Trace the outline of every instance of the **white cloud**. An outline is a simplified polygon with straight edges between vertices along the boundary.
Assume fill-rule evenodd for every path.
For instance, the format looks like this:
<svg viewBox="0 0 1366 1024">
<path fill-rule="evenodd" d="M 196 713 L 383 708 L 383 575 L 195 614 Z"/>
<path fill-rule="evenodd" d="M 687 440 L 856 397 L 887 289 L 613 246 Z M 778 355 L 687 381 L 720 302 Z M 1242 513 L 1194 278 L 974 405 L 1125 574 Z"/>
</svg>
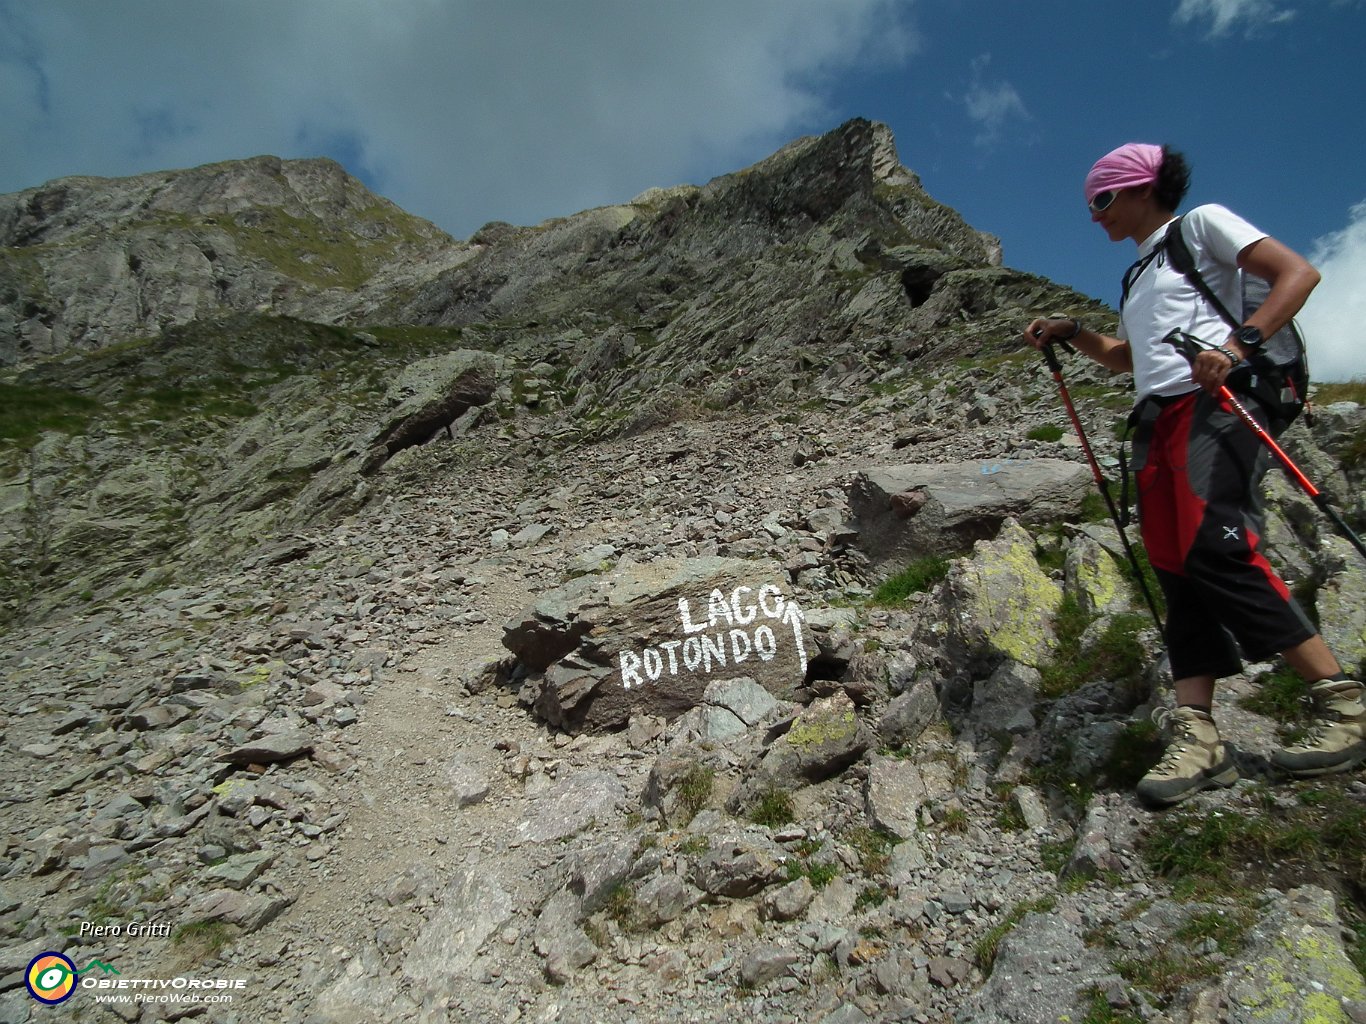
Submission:
<svg viewBox="0 0 1366 1024">
<path fill-rule="evenodd" d="M 174 0 L 65 0 L 60 4 L 0 4 L 0 193 L 71 174 L 121 175 L 270 153 L 283 156 L 334 154 L 389 198 L 459 235 L 489 219 L 527 223 L 630 197 L 649 186 L 696 181 L 760 158 L 799 132 L 833 128 L 823 88 L 848 68 L 903 60 L 915 47 L 914 33 L 903 21 L 912 0 L 699 0 L 686 4 L 609 0 L 564 2 L 453 0 L 256 0 L 195 4 Z"/>
<path fill-rule="evenodd" d="M 1236 27 L 1240 27 L 1249 34 L 1261 29 L 1280 24 L 1295 17 L 1295 11 L 1278 5 L 1270 0 L 1180 0 L 1173 17 L 1175 24 L 1187 24 L 1209 19 L 1208 37 L 1213 38 L 1225 36 Z"/>
<path fill-rule="evenodd" d="M 983 80 L 983 74 L 991 60 L 990 55 L 983 55 L 971 61 L 972 82 L 962 101 L 970 118 L 980 129 L 975 139 L 976 144 L 983 146 L 989 145 L 998 140 L 1007 124 L 1013 120 L 1029 120 L 1030 115 L 1016 89 L 1009 82 L 999 81 L 989 83 Z"/>
<path fill-rule="evenodd" d="M 1317 240 L 1307 256 L 1322 273 L 1322 279 L 1298 317 L 1308 339 L 1311 373 L 1315 379 L 1329 381 L 1366 380 L 1366 200 L 1352 207 L 1347 227 Z"/>
</svg>

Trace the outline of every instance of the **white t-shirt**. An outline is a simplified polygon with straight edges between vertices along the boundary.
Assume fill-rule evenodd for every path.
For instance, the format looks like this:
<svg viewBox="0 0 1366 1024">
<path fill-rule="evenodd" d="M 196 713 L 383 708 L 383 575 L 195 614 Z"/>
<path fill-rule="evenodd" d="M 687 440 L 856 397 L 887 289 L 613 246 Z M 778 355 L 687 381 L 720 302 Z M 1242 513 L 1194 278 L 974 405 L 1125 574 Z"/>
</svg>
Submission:
<svg viewBox="0 0 1366 1024">
<path fill-rule="evenodd" d="M 1171 396 L 1195 390 L 1190 365 L 1182 355 L 1161 339 L 1177 328 L 1216 348 L 1224 343 L 1232 329 L 1178 270 L 1171 266 L 1162 251 L 1134 276 L 1122 310 L 1118 337 L 1131 343 L 1137 402 L 1150 395 Z M 1226 306 L 1235 311 L 1241 308 L 1241 287 L 1236 258 L 1243 249 L 1268 235 L 1219 204 L 1207 204 L 1189 211 L 1182 223 L 1182 233 L 1203 279 Z M 1147 258 L 1165 237 L 1169 225 L 1165 225 L 1139 245 L 1139 259 Z"/>
</svg>

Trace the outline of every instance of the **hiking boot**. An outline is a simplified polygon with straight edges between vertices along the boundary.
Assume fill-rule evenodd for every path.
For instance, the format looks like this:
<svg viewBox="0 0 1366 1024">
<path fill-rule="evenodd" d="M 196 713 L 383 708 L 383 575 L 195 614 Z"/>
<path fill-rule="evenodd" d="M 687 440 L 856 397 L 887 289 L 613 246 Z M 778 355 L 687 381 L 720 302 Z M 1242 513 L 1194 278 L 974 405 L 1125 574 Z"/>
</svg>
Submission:
<svg viewBox="0 0 1366 1024">
<path fill-rule="evenodd" d="M 1362 702 L 1363 686 L 1359 681 L 1347 680 L 1324 680 L 1311 685 L 1309 697 L 1314 707 L 1314 719 L 1307 736 L 1296 744 L 1275 752 L 1271 760 L 1275 766 L 1296 777 L 1308 777 L 1345 771 L 1366 760 L 1366 707 Z"/>
<path fill-rule="evenodd" d="M 1231 785 L 1238 780 L 1237 770 L 1220 739 L 1214 720 L 1209 714 L 1190 707 L 1179 707 L 1174 710 L 1159 707 L 1152 717 L 1159 727 L 1170 733 L 1170 741 L 1160 761 L 1138 784 L 1136 792 L 1141 801 L 1151 807 L 1165 807 L 1179 802 L 1206 788 Z"/>
</svg>

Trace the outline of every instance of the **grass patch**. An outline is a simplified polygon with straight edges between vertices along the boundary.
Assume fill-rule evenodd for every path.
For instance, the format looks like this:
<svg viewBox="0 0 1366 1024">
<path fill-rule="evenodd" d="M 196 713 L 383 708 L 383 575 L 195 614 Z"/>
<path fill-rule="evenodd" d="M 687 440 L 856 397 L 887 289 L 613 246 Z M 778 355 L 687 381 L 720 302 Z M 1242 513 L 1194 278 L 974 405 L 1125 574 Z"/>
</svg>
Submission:
<svg viewBox="0 0 1366 1024">
<path fill-rule="evenodd" d="M 1080 504 L 1080 518 L 1083 523 L 1096 523 L 1111 522 L 1109 508 L 1103 496 L 1097 491 L 1091 490 L 1084 495 Z"/>
<path fill-rule="evenodd" d="M 1366 378 L 1358 378 L 1352 381 L 1344 382 L 1327 382 L 1316 385 L 1313 396 L 1313 400 L 1316 405 L 1327 405 L 1337 402 L 1350 401 L 1366 406 Z"/>
<path fill-rule="evenodd" d="M 232 236 L 242 251 L 266 261 L 289 277 L 323 287 L 357 288 L 404 243 L 418 239 L 414 226 L 405 214 L 377 205 L 359 213 L 360 218 L 385 229 L 373 232 L 373 237 L 337 232 L 323 222 L 307 217 L 297 217 L 280 208 L 259 208 L 250 212 L 250 218 L 218 218 L 218 226 Z"/>
<path fill-rule="evenodd" d="M 944 831 L 957 834 L 965 834 L 970 826 L 970 818 L 966 810 L 961 807 L 951 807 L 943 813 L 940 819 L 940 824 Z"/>
<path fill-rule="evenodd" d="M 995 823 L 997 828 L 1002 831 L 1017 832 L 1023 831 L 1028 827 L 1023 815 L 1012 796 L 1013 790 L 1006 789 L 997 792 L 997 798 L 999 805 L 995 813 Z"/>
<path fill-rule="evenodd" d="M 960 754 L 956 748 L 930 750 L 920 755 L 924 760 L 941 763 L 948 766 L 950 774 L 950 783 L 954 789 L 964 789 L 968 785 L 970 778 L 970 765 Z"/>
<path fill-rule="evenodd" d="M 1050 897 L 1018 903 L 1007 913 L 1006 917 L 978 940 L 974 947 L 974 961 L 986 976 L 990 976 L 998 953 L 1000 944 L 1007 934 L 1029 913 L 1034 912 L 1047 913 L 1056 907 L 1056 900 Z"/>
<path fill-rule="evenodd" d="M 1351 778 L 1300 784 L 1294 804 L 1263 797 L 1249 807 L 1211 813 L 1179 809 L 1166 813 L 1141 844 L 1142 855 L 1153 871 L 1170 879 L 1178 892 L 1185 896 L 1224 895 L 1233 887 L 1258 891 L 1270 885 L 1286 889 L 1314 883 L 1336 893 L 1347 917 L 1356 921 L 1366 917 L 1366 806 L 1344 789 Z"/>
<path fill-rule="evenodd" d="M 1318 837 L 1303 825 L 1279 822 L 1269 815 L 1226 812 L 1178 812 L 1159 820 L 1145 847 L 1146 860 L 1156 873 L 1178 879 L 1191 879 L 1221 875 L 1231 861 L 1245 862 L 1247 858 L 1299 858 L 1315 845 Z"/>
<path fill-rule="evenodd" d="M 1196 981 L 1215 976 L 1219 968 L 1208 958 L 1186 955 L 1160 953 L 1155 955 L 1120 959 L 1114 963 L 1116 971 L 1121 977 L 1135 986 L 1155 995 L 1165 1002 L 1169 1000 L 1183 988 Z"/>
<path fill-rule="evenodd" d="M 880 906 L 886 902 L 888 895 L 885 889 L 876 885 L 865 885 L 856 896 L 853 909 L 857 911 L 867 908 Z"/>
<path fill-rule="evenodd" d="M 815 889 L 819 890 L 830 884 L 841 873 L 834 863 L 817 863 L 789 861 L 788 875 L 789 879 L 794 881 L 801 877 L 806 877 Z"/>
<path fill-rule="evenodd" d="M 1047 574 L 1051 575 L 1055 573 L 1060 575 L 1065 571 L 1066 563 L 1066 544 L 1060 533 L 1053 531 L 1039 535 L 1036 539 L 1035 559 L 1040 568 Z"/>
<path fill-rule="evenodd" d="M 182 957 L 192 963 L 200 963 L 213 959 L 236 936 L 236 928 L 222 921 L 206 920 L 192 923 L 178 927 L 172 936 L 172 945 Z"/>
<path fill-rule="evenodd" d="M 648 914 L 637 899 L 634 890 L 629 884 L 622 882 L 615 886 L 608 895 L 603 906 L 605 916 L 617 923 L 622 930 L 629 934 L 640 934 L 651 930 L 652 923 Z"/>
<path fill-rule="evenodd" d="M 911 594 L 927 592 L 946 577 L 950 563 L 949 559 L 939 556 L 927 556 L 913 562 L 903 570 L 881 583 L 873 594 L 872 604 L 883 606 L 893 606 L 903 603 Z"/>
<path fill-rule="evenodd" d="M 101 883 L 84 910 L 84 918 L 94 924 L 107 924 L 128 916 L 132 909 L 142 903 L 164 898 L 164 894 L 159 886 L 149 891 L 144 883 L 149 871 L 141 861 L 133 861 L 119 868 Z"/>
<path fill-rule="evenodd" d="M 701 835 L 689 835 L 679 843 L 677 848 L 679 853 L 689 856 L 700 856 L 708 851 L 709 843 L 706 837 Z"/>
<path fill-rule="evenodd" d="M 1161 755 L 1162 743 L 1159 729 L 1150 719 L 1128 723 L 1121 734 L 1117 737 L 1111 755 L 1104 765 L 1104 774 L 1108 785 L 1117 789 L 1127 790 L 1134 788 Z"/>
<path fill-rule="evenodd" d="M 1239 700 L 1239 706 L 1246 710 L 1274 719 L 1282 724 L 1279 730 L 1282 739 L 1291 743 L 1303 736 L 1307 719 L 1304 702 L 1308 690 L 1300 676 L 1293 669 L 1283 666 L 1277 669 L 1261 674 L 1255 681 L 1258 687 L 1255 693 Z"/>
<path fill-rule="evenodd" d="M 698 764 L 692 766 L 679 782 L 676 791 L 678 798 L 678 810 L 682 816 L 681 824 L 686 825 L 704 808 L 710 799 L 714 788 L 715 774 L 713 768 Z"/>
<path fill-rule="evenodd" d="M 1050 443 L 1059 441 L 1062 437 L 1064 432 L 1061 427 L 1050 424 L 1046 424 L 1030 429 L 1026 435 L 1027 439 L 1037 441 Z"/>
<path fill-rule="evenodd" d="M 1051 840 L 1041 844 L 1040 851 L 1041 866 L 1051 874 L 1059 875 L 1067 865 L 1071 857 L 1073 849 L 1073 843 L 1065 840 Z"/>
<path fill-rule="evenodd" d="M 1080 640 L 1093 620 L 1084 612 L 1074 597 L 1066 595 L 1054 620 L 1059 643 L 1057 655 L 1041 668 L 1041 692 L 1045 697 L 1055 698 L 1071 692 L 1086 683 L 1099 679 L 1115 682 L 1136 682 L 1144 673 L 1147 653 L 1139 641 L 1139 635 L 1148 622 L 1143 616 L 1131 613 L 1113 616 L 1099 640 L 1083 650 Z"/>
<path fill-rule="evenodd" d="M 1159 616 L 1165 619 L 1166 613 L 1165 596 L 1143 545 L 1140 543 L 1131 545 L 1134 560 L 1124 559 L 1119 562 L 1119 570 L 1129 585 L 1131 595 L 1136 606 L 1147 607 L 1146 596 L 1150 594 Z"/>
<path fill-rule="evenodd" d="M 1105 993 L 1100 988 L 1092 988 L 1086 993 L 1089 1000 L 1086 1015 L 1081 1019 L 1081 1024 L 1143 1024 L 1143 1018 L 1133 1013 L 1119 1011 L 1110 1005 Z"/>
<path fill-rule="evenodd" d="M 785 791 L 771 788 L 763 792 L 749 814 L 750 820 L 759 825 L 774 828 L 792 823 L 795 819 L 795 810 L 790 794 Z"/>
<path fill-rule="evenodd" d="M 1349 470 L 1354 470 L 1366 464 L 1366 428 L 1358 431 L 1340 452 L 1340 458 L 1344 467 Z"/>
<path fill-rule="evenodd" d="M 786 875 L 789 881 L 796 881 L 805 877 L 816 890 L 821 890 L 841 874 L 839 864 L 833 859 L 814 860 L 815 855 L 824 848 L 822 843 L 802 843 L 797 850 L 797 856 L 786 861 L 785 866 Z"/>
<path fill-rule="evenodd" d="M 1366 406 L 1366 378 L 1360 377 L 1350 382 L 1325 383 L 1318 385 L 1313 396 L 1313 401 L 1316 406 L 1323 407 L 1336 402 L 1349 401 Z M 1346 469 L 1354 470 L 1366 464 L 1366 427 L 1362 427 L 1343 443 L 1335 453 Z"/>
<path fill-rule="evenodd" d="M 1221 953 L 1231 957 L 1243 949 L 1247 933 L 1255 922 L 1256 914 L 1251 908 L 1236 906 L 1227 908 L 1211 908 L 1193 915 L 1189 921 L 1175 932 L 1174 937 L 1180 941 L 1192 944 L 1213 940 Z"/>
<path fill-rule="evenodd" d="M 27 446 L 46 430 L 76 435 L 84 433 L 101 404 L 92 398 L 59 388 L 0 383 L 0 440 Z"/>
<path fill-rule="evenodd" d="M 1084 814 L 1094 794 L 1094 790 L 1091 779 L 1075 777 L 1069 767 L 1069 754 L 1063 754 L 1057 757 L 1042 761 L 1026 770 L 1025 780 L 1036 788 L 1062 798 L 1072 814 L 1079 818 Z M 1070 844 L 1064 844 L 1065 848 L 1070 851 Z"/>
<path fill-rule="evenodd" d="M 898 841 L 896 837 L 882 830 L 868 827 L 858 827 L 847 838 L 848 843 L 858 853 L 862 870 L 866 875 L 877 875 L 886 871 L 891 859 L 891 853 Z"/>
</svg>

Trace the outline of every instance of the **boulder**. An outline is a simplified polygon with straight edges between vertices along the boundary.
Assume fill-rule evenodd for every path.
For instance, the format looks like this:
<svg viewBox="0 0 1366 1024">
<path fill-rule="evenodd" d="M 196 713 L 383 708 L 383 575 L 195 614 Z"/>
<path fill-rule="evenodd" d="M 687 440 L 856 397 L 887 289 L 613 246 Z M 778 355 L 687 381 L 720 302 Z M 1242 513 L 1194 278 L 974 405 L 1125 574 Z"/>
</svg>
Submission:
<svg viewBox="0 0 1366 1024">
<path fill-rule="evenodd" d="M 1082 499 L 1093 482 L 1085 466 L 1057 459 L 1008 460 L 896 466 L 858 472 L 849 487 L 849 503 L 858 528 L 860 548 L 876 561 L 908 562 L 928 555 L 967 551 L 975 541 L 994 537 L 1007 517 L 1027 525 L 1051 524 L 1077 516 Z"/>
<path fill-rule="evenodd" d="M 783 849 L 760 832 L 747 831 L 713 837 L 710 848 L 693 865 L 690 881 L 699 889 L 714 896 L 741 898 L 754 895 L 785 877 L 783 868 L 788 856 Z"/>
<path fill-rule="evenodd" d="M 575 970 L 586 966 L 595 960 L 600 951 L 579 926 L 581 909 L 577 899 L 567 892 L 561 892 L 552 897 L 537 919 L 534 936 L 534 942 L 537 953 L 544 958 L 546 975 L 553 983 L 562 984 L 569 980 Z"/>
<path fill-rule="evenodd" d="M 615 775 L 609 772 L 590 769 L 576 772 L 560 780 L 549 790 L 530 805 L 527 817 L 515 827 L 520 842 L 546 843 L 565 839 L 581 831 L 603 823 L 616 815 L 625 798 L 625 792 Z"/>
<path fill-rule="evenodd" d="M 896 758 L 874 755 L 871 759 L 864 794 L 869 820 L 879 829 L 901 840 L 912 839 L 921 827 L 920 810 L 946 801 L 953 793 L 952 770 L 942 761 L 926 760 L 918 762 Z"/>
<path fill-rule="evenodd" d="M 1335 536 L 1325 540 L 1324 547 L 1331 552 L 1339 566 L 1319 590 L 1315 599 L 1321 633 L 1347 671 L 1366 669 L 1366 564 L 1346 540 Z"/>
<path fill-rule="evenodd" d="M 606 575 L 582 578 L 545 595 L 504 626 L 504 644 L 527 670 L 541 675 L 526 697 L 548 723 L 568 731 L 623 728 L 633 716 L 656 716 L 671 720 L 702 703 L 707 687 L 720 680 L 747 678 L 778 699 L 789 699 L 805 680 L 809 651 L 815 653 L 801 608 L 787 591 L 785 572 L 776 562 L 709 557 L 670 560 L 621 567 Z"/>
<path fill-rule="evenodd" d="M 398 451 L 426 442 L 436 431 L 445 428 L 472 407 L 484 405 L 492 398 L 496 384 L 496 360 L 489 353 L 458 350 L 418 361 L 405 368 L 384 397 L 387 408 L 369 445 L 370 451 L 362 468 L 362 473 L 373 473 Z"/>
<path fill-rule="evenodd" d="M 1101 543 L 1086 534 L 1077 534 L 1067 548 L 1064 573 L 1066 591 L 1074 596 L 1080 608 L 1088 618 L 1128 610 L 1131 605 L 1129 584 L 1115 559 Z M 1117 532 L 1115 544 L 1119 544 Z"/>
<path fill-rule="evenodd" d="M 1361 1020 L 1366 1014 L 1366 984 L 1344 949 L 1343 934 L 1352 935 L 1342 924 L 1333 895 L 1318 886 L 1306 886 L 1283 893 L 1270 891 L 1260 921 L 1250 933 L 1251 941 L 1216 983 L 1230 1024 L 1265 1022 L 1277 1024 L 1311 1020 Z"/>
<path fill-rule="evenodd" d="M 954 561 L 943 586 L 944 614 L 922 625 L 923 640 L 941 647 L 950 662 L 979 676 L 991 674 L 1005 659 L 1035 668 L 1041 667 L 1052 655 L 1058 645 L 1052 621 L 1062 602 L 1063 591 L 1037 564 L 1033 537 L 1017 522 L 1009 519 L 995 540 L 978 542 L 972 558 Z"/>
<path fill-rule="evenodd" d="M 841 692 L 827 698 L 817 699 L 797 716 L 789 728 L 764 753 L 755 771 L 731 796 L 727 805 L 737 813 L 749 808 L 770 792 L 789 792 L 799 787 L 829 779 L 859 761 L 876 742 L 876 735 L 860 718 L 851 699 Z"/>
<path fill-rule="evenodd" d="M 1059 1019 L 1084 1020 L 1091 1003 L 1087 991 L 1099 987 L 1116 976 L 1103 949 L 1088 945 L 1083 935 L 1084 927 L 1073 914 L 1029 912 L 1001 939 L 990 975 L 984 986 L 959 1005 L 953 1019 L 961 1024 L 1055 1024 Z"/>
<path fill-rule="evenodd" d="M 406 957 L 402 967 L 403 977 L 419 992 L 446 992 L 452 977 L 468 977 L 475 974 L 480 950 L 515 914 L 514 898 L 500 885 L 496 875 L 486 864 L 472 863 L 460 869 L 442 894 L 440 907 L 421 930 L 414 945 L 423 955 Z"/>
<path fill-rule="evenodd" d="M 675 722 L 671 731 L 671 743 L 725 744 L 729 740 L 745 736 L 752 727 L 780 717 L 782 705 L 769 693 L 748 677 L 712 682 L 704 692 L 701 704 L 687 712 Z"/>
<path fill-rule="evenodd" d="M 911 746 L 940 714 L 939 698 L 932 683 L 926 679 L 919 679 L 914 682 L 909 689 L 893 699 L 879 721 L 877 730 L 883 745 L 890 747 Z"/>
<path fill-rule="evenodd" d="M 226 751 L 219 756 L 218 760 L 237 765 L 264 764 L 287 761 L 311 752 L 314 746 L 312 739 L 302 731 L 289 729 L 280 732 L 267 734 Z"/>
</svg>

